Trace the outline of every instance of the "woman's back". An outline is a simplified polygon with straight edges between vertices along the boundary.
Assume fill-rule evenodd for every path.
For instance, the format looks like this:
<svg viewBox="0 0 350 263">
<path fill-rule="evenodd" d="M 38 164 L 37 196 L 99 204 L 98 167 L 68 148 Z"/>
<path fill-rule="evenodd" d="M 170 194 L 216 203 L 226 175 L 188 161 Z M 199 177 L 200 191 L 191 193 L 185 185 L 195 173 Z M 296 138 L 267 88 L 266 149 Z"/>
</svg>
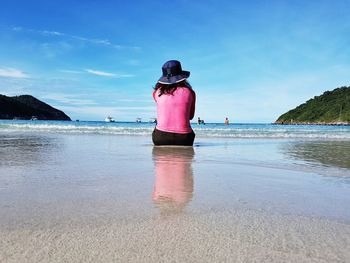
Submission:
<svg viewBox="0 0 350 263">
<path fill-rule="evenodd" d="M 161 90 L 158 89 L 154 91 L 153 96 L 157 104 L 157 129 L 162 131 L 178 133 L 190 133 L 192 130 L 190 124 L 190 119 L 192 119 L 194 114 L 195 94 L 193 90 L 189 88 L 185 87 L 179 87 L 170 94 L 163 94 L 159 96 Z"/>
</svg>

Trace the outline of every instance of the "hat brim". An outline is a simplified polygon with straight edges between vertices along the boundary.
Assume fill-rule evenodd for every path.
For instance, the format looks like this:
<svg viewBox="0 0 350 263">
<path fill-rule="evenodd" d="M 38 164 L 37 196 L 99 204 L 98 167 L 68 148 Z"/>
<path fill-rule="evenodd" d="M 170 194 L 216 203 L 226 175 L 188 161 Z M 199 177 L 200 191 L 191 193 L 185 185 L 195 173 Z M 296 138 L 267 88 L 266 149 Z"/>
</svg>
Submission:
<svg viewBox="0 0 350 263">
<path fill-rule="evenodd" d="M 172 84 L 180 82 L 186 79 L 190 76 L 190 72 L 188 71 L 181 71 L 183 72 L 179 75 L 173 76 L 168 78 L 164 76 L 162 76 L 158 81 L 158 83 L 165 84 Z"/>
</svg>

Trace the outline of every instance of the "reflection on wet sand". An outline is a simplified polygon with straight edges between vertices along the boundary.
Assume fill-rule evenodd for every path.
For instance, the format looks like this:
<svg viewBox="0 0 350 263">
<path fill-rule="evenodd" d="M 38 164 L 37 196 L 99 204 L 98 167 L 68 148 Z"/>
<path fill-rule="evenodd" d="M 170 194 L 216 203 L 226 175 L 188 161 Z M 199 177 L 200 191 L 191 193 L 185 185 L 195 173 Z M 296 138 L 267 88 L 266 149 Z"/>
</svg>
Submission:
<svg viewBox="0 0 350 263">
<path fill-rule="evenodd" d="M 192 147 L 153 147 L 153 156 L 155 164 L 155 181 L 153 195 L 153 201 L 159 208 L 162 215 L 167 215 L 179 213 L 182 211 L 191 200 L 193 195 L 193 177 L 192 162 L 194 154 L 194 151 Z"/>
<path fill-rule="evenodd" d="M 333 166 L 341 168 L 350 168 L 350 141 L 308 141 L 306 142 L 299 142 L 291 144 L 291 145 L 282 151 L 291 157 L 296 159 L 300 159 L 307 162 L 316 162 L 326 166 Z"/>
</svg>

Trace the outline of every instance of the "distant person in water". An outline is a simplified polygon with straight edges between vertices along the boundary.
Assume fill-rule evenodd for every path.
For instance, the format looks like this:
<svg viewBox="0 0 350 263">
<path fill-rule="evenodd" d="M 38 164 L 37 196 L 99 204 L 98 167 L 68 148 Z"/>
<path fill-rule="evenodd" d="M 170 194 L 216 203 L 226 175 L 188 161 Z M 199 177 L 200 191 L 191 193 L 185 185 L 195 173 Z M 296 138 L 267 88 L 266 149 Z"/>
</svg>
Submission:
<svg viewBox="0 0 350 263">
<path fill-rule="evenodd" d="M 224 124 L 225 122 L 225 125 L 227 125 L 229 124 L 229 120 L 226 116 L 225 120 Z"/>
<path fill-rule="evenodd" d="M 204 120 L 202 118 L 201 120 L 199 116 L 198 119 L 197 123 L 200 125 L 201 124 L 205 124 Z"/>
<path fill-rule="evenodd" d="M 192 146 L 194 141 L 195 135 L 191 127 L 190 122 L 194 117 L 195 109 L 196 95 L 191 86 L 186 80 L 190 76 L 190 72 L 182 70 L 181 63 L 176 60 L 169 60 L 162 67 L 162 75 L 156 84 L 153 93 L 153 97 L 157 106 L 157 124 L 152 134 L 152 140 L 155 145 L 177 145 Z"/>
</svg>

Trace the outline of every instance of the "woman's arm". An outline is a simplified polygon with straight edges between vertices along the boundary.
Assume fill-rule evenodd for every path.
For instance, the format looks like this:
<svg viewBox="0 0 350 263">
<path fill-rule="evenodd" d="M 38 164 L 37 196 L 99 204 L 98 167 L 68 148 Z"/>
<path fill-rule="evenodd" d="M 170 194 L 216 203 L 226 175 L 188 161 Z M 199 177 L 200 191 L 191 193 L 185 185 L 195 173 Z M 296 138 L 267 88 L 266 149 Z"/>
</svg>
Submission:
<svg viewBox="0 0 350 263">
<path fill-rule="evenodd" d="M 194 118 L 195 112 L 196 96 L 195 92 L 192 90 L 191 89 L 192 97 L 192 101 L 190 113 L 190 120 L 192 120 Z"/>
</svg>

